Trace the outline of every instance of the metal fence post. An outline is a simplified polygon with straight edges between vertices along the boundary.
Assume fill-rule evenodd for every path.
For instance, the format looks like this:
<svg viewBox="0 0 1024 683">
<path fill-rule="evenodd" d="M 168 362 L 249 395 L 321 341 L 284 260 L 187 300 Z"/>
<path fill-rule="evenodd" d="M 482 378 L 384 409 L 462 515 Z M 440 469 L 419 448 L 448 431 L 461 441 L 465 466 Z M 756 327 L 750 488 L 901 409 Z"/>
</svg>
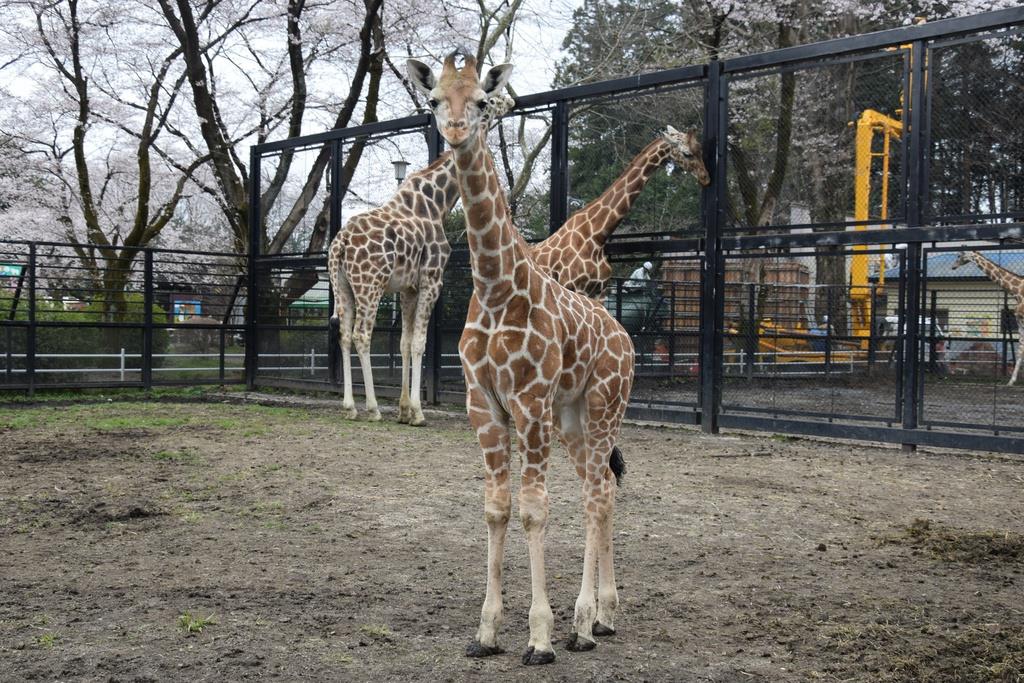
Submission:
<svg viewBox="0 0 1024 683">
<path fill-rule="evenodd" d="M 36 276 L 37 260 L 37 248 L 35 243 L 30 243 L 29 248 L 28 281 L 28 322 L 26 350 L 27 395 L 30 397 L 34 396 L 35 385 L 36 355 L 36 292 L 37 280 Z"/>
<path fill-rule="evenodd" d="M 152 387 L 153 349 L 153 252 L 147 248 L 144 252 L 144 286 L 143 337 L 141 367 L 142 380 L 144 389 L 149 391 Z"/>
<path fill-rule="evenodd" d="M 879 304 L 876 287 L 872 286 L 870 297 L 869 334 L 868 338 L 867 359 L 867 372 L 870 376 L 873 370 L 876 357 L 877 337 L 877 309 Z M 884 256 L 882 256 L 883 262 L 884 269 Z"/>
<path fill-rule="evenodd" d="M 701 427 L 705 433 L 717 433 L 721 399 L 721 384 L 723 372 L 724 264 L 721 237 L 723 212 L 727 202 L 726 165 L 728 121 L 727 106 L 728 83 L 724 74 L 722 61 L 714 60 L 708 64 L 705 98 L 704 131 L 705 164 L 712 178 L 712 183 L 702 191 L 702 218 L 704 226 L 704 255 L 701 272 L 699 403 L 701 411 Z"/>
<path fill-rule="evenodd" d="M 565 100 L 556 103 L 553 113 L 552 122 L 551 149 L 550 206 L 549 234 L 554 234 L 567 220 L 568 209 L 569 180 L 568 175 L 568 137 L 569 105 Z"/>
<path fill-rule="evenodd" d="M 754 373 L 756 355 L 759 344 L 759 331 L 757 321 L 755 284 L 751 283 L 748 286 L 748 309 L 747 332 L 745 343 L 745 362 L 747 379 L 752 381 Z"/>
<path fill-rule="evenodd" d="M 910 120 L 907 217 L 907 227 L 920 227 L 923 223 L 927 191 L 926 178 L 928 153 L 924 131 L 926 123 L 925 111 L 926 47 L 922 39 L 912 43 L 910 62 L 911 73 L 910 84 Z M 920 242 L 910 242 L 906 249 L 906 333 L 904 341 L 902 427 L 908 431 L 918 428 L 919 408 L 919 398 L 922 294 L 922 246 Z M 916 450 L 916 444 L 904 441 L 903 450 Z"/>
<path fill-rule="evenodd" d="M 329 190 L 330 194 L 329 198 L 330 204 L 327 243 L 328 250 L 341 228 L 342 208 L 341 183 L 343 152 L 343 141 L 339 139 L 332 142 L 330 165 Z M 340 319 L 336 325 L 332 319 L 336 310 L 335 294 L 332 286 L 328 286 L 328 293 L 327 357 L 328 369 L 328 382 L 335 387 L 341 383 Z"/>
<path fill-rule="evenodd" d="M 672 378 L 676 375 L 676 348 L 677 342 L 676 337 L 677 333 L 676 316 L 677 305 L 676 302 L 676 281 L 669 281 L 670 293 L 670 308 L 669 331 L 669 339 L 668 358 L 669 374 Z"/>
<path fill-rule="evenodd" d="M 247 390 L 254 390 L 258 363 L 257 320 L 257 301 L 258 295 L 257 260 L 261 245 L 261 157 L 256 147 L 251 147 L 249 171 L 250 176 L 248 228 L 248 256 L 247 260 L 248 280 L 246 307 L 245 372 Z"/>
</svg>

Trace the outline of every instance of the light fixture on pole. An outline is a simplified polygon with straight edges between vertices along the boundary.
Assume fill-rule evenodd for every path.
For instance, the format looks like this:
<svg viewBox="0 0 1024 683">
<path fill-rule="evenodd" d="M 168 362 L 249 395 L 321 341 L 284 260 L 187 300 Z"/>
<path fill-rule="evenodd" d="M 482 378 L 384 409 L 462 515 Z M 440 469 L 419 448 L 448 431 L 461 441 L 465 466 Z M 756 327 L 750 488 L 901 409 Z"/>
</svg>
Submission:
<svg viewBox="0 0 1024 683">
<path fill-rule="evenodd" d="M 409 163 L 403 159 L 399 159 L 392 162 L 394 169 L 394 173 L 396 181 L 399 185 L 404 181 Z"/>
</svg>

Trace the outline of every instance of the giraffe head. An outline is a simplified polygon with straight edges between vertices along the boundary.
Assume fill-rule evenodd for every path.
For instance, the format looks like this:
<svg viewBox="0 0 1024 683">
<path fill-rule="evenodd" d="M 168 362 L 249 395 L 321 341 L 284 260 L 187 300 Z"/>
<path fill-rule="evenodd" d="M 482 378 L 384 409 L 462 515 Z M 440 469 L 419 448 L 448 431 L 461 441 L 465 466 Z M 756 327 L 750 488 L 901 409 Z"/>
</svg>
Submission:
<svg viewBox="0 0 1024 683">
<path fill-rule="evenodd" d="M 951 266 L 951 270 L 955 270 L 960 267 L 972 262 L 971 254 L 974 252 L 964 251 L 960 252 L 957 258 Z"/>
<path fill-rule="evenodd" d="M 688 171 L 695 177 L 702 186 L 710 185 L 710 178 L 702 158 L 702 146 L 695 131 L 691 129 L 684 132 L 680 132 L 669 124 L 662 134 L 662 138 L 669 144 L 671 161 L 679 167 Z"/>
<path fill-rule="evenodd" d="M 409 77 L 414 86 L 427 96 L 441 134 L 452 148 L 458 148 L 479 134 L 492 110 L 492 99 L 500 95 L 508 80 L 512 68 L 512 64 L 503 64 L 491 68 L 483 79 L 478 78 L 476 59 L 461 47 L 447 56 L 439 78 L 423 63 L 413 59 L 408 60 L 407 65 Z M 456 66 L 456 60 L 460 56 L 463 62 L 462 67 Z"/>
</svg>

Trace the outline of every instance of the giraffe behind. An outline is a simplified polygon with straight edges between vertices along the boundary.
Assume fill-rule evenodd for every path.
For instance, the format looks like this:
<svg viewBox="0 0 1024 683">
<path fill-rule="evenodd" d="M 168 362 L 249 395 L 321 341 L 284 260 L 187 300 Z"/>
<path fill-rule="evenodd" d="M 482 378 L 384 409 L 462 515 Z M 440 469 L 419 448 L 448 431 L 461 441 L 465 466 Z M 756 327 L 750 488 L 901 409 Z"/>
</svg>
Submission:
<svg viewBox="0 0 1024 683">
<path fill-rule="evenodd" d="M 565 287 L 599 300 L 603 298 L 612 269 L 603 246 L 631 209 L 637 198 L 658 169 L 670 162 L 693 175 L 702 186 L 708 186 L 710 179 L 702 158 L 702 148 L 695 131 L 681 132 L 668 125 L 665 130 L 634 157 L 616 180 L 595 199 L 571 216 L 557 231 L 542 242 L 532 246 L 531 252 L 535 262 Z"/>
<path fill-rule="evenodd" d="M 402 376 L 398 421 L 416 426 L 425 424 L 420 395 L 422 361 L 430 315 L 441 289 L 444 270 L 451 252 L 443 228 L 443 221 L 459 197 L 452 152 L 446 152 L 428 166 L 409 175 L 399 188 L 394 197 L 382 206 L 351 218 L 329 245 L 327 262 L 335 303 L 331 324 L 339 326 L 344 378 L 343 414 L 353 420 L 357 415 L 353 394 L 350 347 L 354 344 L 361 363 L 368 419 L 380 420 L 373 381 L 370 352 L 371 339 L 379 303 L 384 293 L 398 292 L 401 298 L 402 318 L 400 345 Z M 515 104 L 508 96 L 498 95 L 483 103 L 480 125 L 485 127 L 509 110 Z"/>
</svg>

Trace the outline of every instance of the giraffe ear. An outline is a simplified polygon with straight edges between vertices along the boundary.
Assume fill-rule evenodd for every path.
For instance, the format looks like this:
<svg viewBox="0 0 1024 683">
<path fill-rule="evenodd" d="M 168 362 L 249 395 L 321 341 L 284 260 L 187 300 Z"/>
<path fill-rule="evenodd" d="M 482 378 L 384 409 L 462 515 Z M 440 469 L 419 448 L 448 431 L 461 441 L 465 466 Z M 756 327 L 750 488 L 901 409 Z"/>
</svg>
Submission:
<svg viewBox="0 0 1024 683">
<path fill-rule="evenodd" d="M 436 79 L 431 69 L 423 63 L 414 59 L 407 59 L 407 71 L 410 82 L 419 90 L 424 94 L 429 96 L 430 92 L 436 87 Z"/>
<path fill-rule="evenodd" d="M 667 125 L 665 131 L 667 133 L 671 135 L 672 134 L 678 134 L 679 132 L 676 128 L 671 125 Z"/>
<path fill-rule="evenodd" d="M 492 96 L 502 91 L 506 86 L 512 71 L 513 64 L 505 63 L 491 68 L 481 81 L 480 86 L 488 97 Z"/>
</svg>

